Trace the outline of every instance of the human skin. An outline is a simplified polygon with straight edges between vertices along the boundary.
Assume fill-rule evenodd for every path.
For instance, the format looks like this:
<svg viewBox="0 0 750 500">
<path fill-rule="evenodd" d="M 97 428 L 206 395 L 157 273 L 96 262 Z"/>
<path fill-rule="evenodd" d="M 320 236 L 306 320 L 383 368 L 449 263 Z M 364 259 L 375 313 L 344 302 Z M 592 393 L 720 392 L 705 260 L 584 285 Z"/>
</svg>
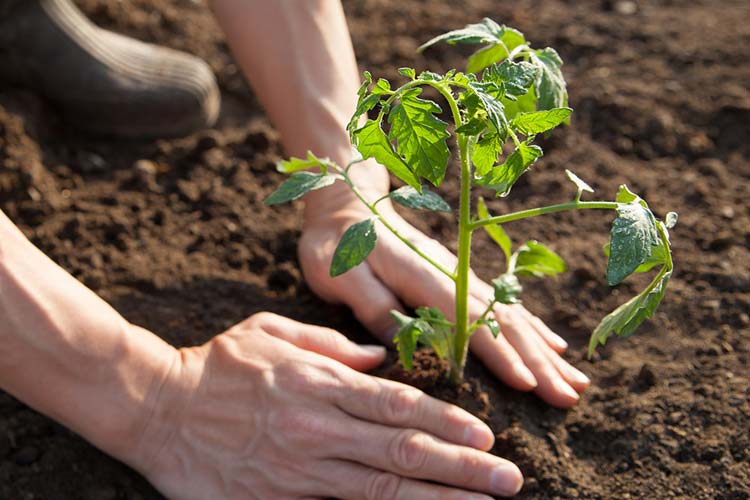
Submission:
<svg viewBox="0 0 750 500">
<path fill-rule="evenodd" d="M 135 468 L 169 498 L 191 499 L 222 498 L 300 499 L 332 497 L 369 500 L 388 498 L 490 499 L 479 492 L 512 495 L 519 490 L 523 479 L 513 463 L 483 452 L 492 446 L 494 437 L 487 425 L 461 409 L 429 397 L 414 388 L 360 373 L 383 362 L 384 348 L 358 346 L 331 329 L 303 324 L 269 313 L 258 313 L 199 347 L 175 349 L 150 332 L 128 322 L 111 307 L 40 252 L 0 211 L 0 387 L 34 408 L 60 422 L 107 453 Z"/>
<path fill-rule="evenodd" d="M 270 2 L 263 0 L 213 0 L 212 7 L 238 62 L 280 134 L 288 156 L 304 157 L 308 150 L 345 166 L 351 158 L 351 147 L 345 126 L 355 109 L 359 79 L 355 58 L 341 3 L 337 0 L 281 0 Z M 378 243 L 364 264 L 334 279 L 328 272 L 333 253 L 341 235 L 350 225 L 372 216 L 344 183 L 338 182 L 332 186 L 306 195 L 303 227 L 298 249 L 301 266 L 309 286 L 323 299 L 348 305 L 362 324 L 387 345 L 391 343 L 394 329 L 389 310 L 421 306 L 436 306 L 450 317 L 454 309 L 454 284 L 415 254 L 381 226 L 378 230 Z M 505 383 L 519 390 L 533 390 L 548 403 L 563 408 L 575 405 L 590 379 L 559 356 L 567 348 L 567 343 L 521 305 L 498 305 L 494 312 L 502 332 L 495 339 L 486 327 L 477 330 L 470 342 L 471 351 Z M 387 199 L 377 205 L 380 212 L 404 235 L 447 268 L 455 267 L 456 259 L 444 246 L 420 232 L 397 214 Z M 351 169 L 350 174 L 361 191 L 372 200 L 378 199 L 389 190 L 389 175 L 384 168 L 371 161 Z M 474 318 L 481 315 L 493 293 L 493 288 L 472 274 L 469 309 Z"/>
<path fill-rule="evenodd" d="M 255 316 L 197 348 L 176 349 L 128 321 L 35 249 L 0 211 L 0 387 L 77 432 L 98 447 L 144 474 L 159 490 L 174 498 L 318 498 L 330 496 L 349 499 L 414 498 L 488 498 L 478 492 L 512 495 L 520 488 L 522 478 L 514 464 L 482 452 L 492 445 L 492 433 L 486 426 L 458 408 L 430 399 L 418 390 L 358 373 L 382 362 L 383 350 L 360 349 L 335 332 L 267 314 Z M 338 2 L 218 0 L 213 6 L 239 61 L 279 131 L 289 154 L 302 155 L 308 148 L 343 164 L 349 159 L 349 142 L 343 126 L 353 108 L 358 79 L 351 44 Z M 344 185 L 336 185 L 307 197 L 300 257 L 307 281 L 323 299 L 348 303 L 362 323 L 383 341 L 390 341 L 389 309 L 431 304 L 449 312 L 453 307 L 452 287 L 384 231 L 367 264 L 333 281 L 326 273 L 334 247 L 344 229 L 365 215 Z M 478 331 L 472 342 L 473 352 L 507 383 L 522 390 L 534 389 L 553 405 L 571 406 L 589 381 L 557 355 L 565 343 L 522 307 L 503 308 L 495 311 L 504 333 L 495 341 L 488 332 Z M 446 249 L 409 225 L 389 206 L 383 209 L 393 224 L 441 262 L 451 266 L 454 258 Z M 373 198 L 388 190 L 388 173 L 374 163 L 353 170 L 357 183 Z M 472 308 L 478 315 L 492 289 L 474 277 Z"/>
</svg>

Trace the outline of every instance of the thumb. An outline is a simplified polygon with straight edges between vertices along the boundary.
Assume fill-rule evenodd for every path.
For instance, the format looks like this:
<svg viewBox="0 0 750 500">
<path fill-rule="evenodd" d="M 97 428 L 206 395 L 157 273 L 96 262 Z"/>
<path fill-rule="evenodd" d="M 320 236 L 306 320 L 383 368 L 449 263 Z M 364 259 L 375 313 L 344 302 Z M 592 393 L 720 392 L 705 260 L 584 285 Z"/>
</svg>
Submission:
<svg viewBox="0 0 750 500">
<path fill-rule="evenodd" d="M 332 329 L 303 323 L 281 316 L 265 313 L 267 317 L 262 320 L 259 326 L 267 333 L 303 349 L 331 358 L 359 371 L 366 371 L 374 368 L 381 364 L 385 358 L 386 351 L 383 346 L 369 345 L 359 345 L 351 341 L 342 334 Z"/>
</svg>

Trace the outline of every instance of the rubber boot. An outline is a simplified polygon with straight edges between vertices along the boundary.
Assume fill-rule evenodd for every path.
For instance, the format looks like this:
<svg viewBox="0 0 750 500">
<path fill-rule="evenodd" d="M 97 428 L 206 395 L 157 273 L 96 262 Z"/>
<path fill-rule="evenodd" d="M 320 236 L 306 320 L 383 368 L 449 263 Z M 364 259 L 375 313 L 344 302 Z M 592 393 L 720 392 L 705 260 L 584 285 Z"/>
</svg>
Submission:
<svg viewBox="0 0 750 500">
<path fill-rule="evenodd" d="M 91 133 L 131 138 L 147 138 L 180 136 L 214 124 L 219 111 L 220 95 L 213 74 L 207 64 L 192 55 L 145 43 L 101 29 L 92 24 L 69 0 L 0 0 L 0 81 L 29 88 L 41 94 L 55 105 L 68 123 Z"/>
</svg>

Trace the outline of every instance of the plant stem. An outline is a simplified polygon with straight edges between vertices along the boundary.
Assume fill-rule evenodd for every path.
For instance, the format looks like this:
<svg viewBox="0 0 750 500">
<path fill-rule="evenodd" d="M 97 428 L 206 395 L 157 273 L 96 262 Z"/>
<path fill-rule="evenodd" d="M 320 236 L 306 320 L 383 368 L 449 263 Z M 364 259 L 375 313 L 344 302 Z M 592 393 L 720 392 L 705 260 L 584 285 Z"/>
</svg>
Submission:
<svg viewBox="0 0 750 500">
<path fill-rule="evenodd" d="M 422 251 L 408 239 L 404 236 L 391 224 L 387 220 L 379 211 L 374 203 L 370 203 L 352 181 L 344 170 L 338 167 L 341 174 L 354 193 L 360 200 L 378 219 L 386 228 L 413 251 L 434 267 L 453 281 L 456 281 L 456 275 L 441 264 Z"/>
<path fill-rule="evenodd" d="M 621 204 L 617 202 L 595 201 L 579 202 L 581 201 L 575 201 L 520 211 L 498 216 L 477 220 L 468 225 L 471 230 L 494 224 L 501 224 L 513 221 L 546 214 L 570 210 L 587 209 L 616 209 Z"/>
<path fill-rule="evenodd" d="M 469 328 L 469 336 L 480 326 L 482 321 L 487 317 L 489 313 L 493 311 L 495 304 L 497 304 L 497 301 L 493 299 L 488 304 L 483 313 L 473 322 L 471 324 Z"/>
<path fill-rule="evenodd" d="M 468 341 L 470 336 L 468 307 L 470 259 L 471 255 L 471 240 L 472 232 L 470 211 L 471 197 L 471 168 L 469 163 L 468 140 L 465 136 L 459 135 L 458 141 L 461 163 L 461 184 L 459 208 L 458 247 L 458 260 L 456 278 L 455 296 L 456 304 L 456 325 L 453 357 L 451 361 L 450 378 L 453 383 L 457 385 L 463 380 L 463 371 L 466 359 Z"/>
</svg>

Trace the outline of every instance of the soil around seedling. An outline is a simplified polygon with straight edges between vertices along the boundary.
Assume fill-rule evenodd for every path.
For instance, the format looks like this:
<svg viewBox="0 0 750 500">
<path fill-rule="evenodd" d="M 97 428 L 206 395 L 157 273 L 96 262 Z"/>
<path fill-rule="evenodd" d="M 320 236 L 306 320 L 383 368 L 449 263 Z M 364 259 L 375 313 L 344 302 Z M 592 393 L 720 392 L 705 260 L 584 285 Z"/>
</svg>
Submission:
<svg viewBox="0 0 750 500">
<path fill-rule="evenodd" d="M 487 421 L 498 437 L 493 452 L 517 462 L 526 476 L 522 499 L 750 499 L 750 116 L 750 5 L 740 0 L 723 2 L 587 1 L 466 2 L 399 0 L 344 2 L 361 68 L 394 80 L 401 65 L 440 71 L 463 66 L 465 50 L 439 46 L 419 56 L 415 48 L 429 37 L 487 16 L 522 30 L 536 47 L 554 46 L 562 55 L 574 113 L 572 125 L 544 141 L 545 157 L 516 184 L 510 199 L 489 201 L 493 213 L 569 200 L 575 195 L 562 170 L 568 167 L 596 189 L 598 197 L 611 199 L 622 182 L 647 199 L 659 218 L 674 209 L 681 217 L 672 235 L 676 271 L 661 309 L 632 338 L 612 341 L 589 361 L 585 359 L 586 339 L 600 318 L 644 285 L 637 278 L 611 290 L 606 284 L 601 246 L 608 240 L 610 213 L 559 214 L 506 227 L 514 240 L 539 239 L 567 260 L 570 270 L 557 280 L 526 281 L 525 305 L 572 344 L 567 356 L 593 380 L 579 405 L 568 412 L 550 407 L 533 395 L 516 392 L 498 382 L 475 360 L 469 359 L 465 384 L 457 390 L 443 383 L 439 364 L 429 352 L 419 352 L 416 372 L 404 373 L 393 354 L 378 373 L 411 383 L 432 394 L 458 403 Z M 87 137 L 65 127 L 53 107 L 32 92 L 0 85 L 0 206 L 45 253 L 115 306 L 129 320 L 150 329 L 178 347 L 200 344 L 254 312 L 269 310 L 303 321 L 335 327 L 358 341 L 372 342 L 345 307 L 322 303 L 304 283 L 296 257 L 302 205 L 268 209 L 261 201 L 283 181 L 272 166 L 283 154 L 278 140 L 241 77 L 207 8 L 199 3 L 174 0 L 82 0 L 76 3 L 98 24 L 149 41 L 192 52 L 207 60 L 217 75 L 224 99 L 218 126 L 180 139 L 136 143 Z M 140 476 L 6 394 L 0 392 L 0 499 L 162 499 Z M 455 248 L 451 215 L 403 212 L 416 226 Z M 477 274 L 489 280 L 499 271 L 499 252 L 484 235 L 476 233 Z M 448 181 L 440 191 L 455 207 L 457 183 Z"/>
</svg>

